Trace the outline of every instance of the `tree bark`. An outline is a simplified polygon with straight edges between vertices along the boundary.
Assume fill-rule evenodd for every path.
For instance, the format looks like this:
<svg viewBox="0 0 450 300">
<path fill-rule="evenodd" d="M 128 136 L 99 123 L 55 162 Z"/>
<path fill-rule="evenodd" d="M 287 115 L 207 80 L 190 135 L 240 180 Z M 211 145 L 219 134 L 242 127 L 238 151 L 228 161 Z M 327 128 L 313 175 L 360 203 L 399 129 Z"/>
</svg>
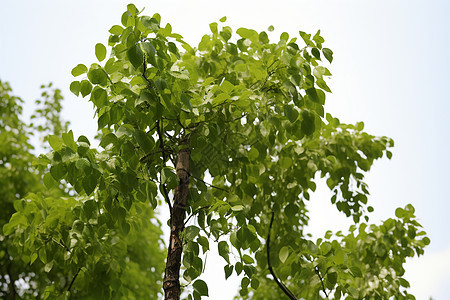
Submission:
<svg viewBox="0 0 450 300">
<path fill-rule="evenodd" d="M 186 208 L 186 203 L 188 195 L 189 175 L 189 167 L 190 153 L 189 149 L 181 149 L 178 154 L 176 168 L 177 175 L 179 179 L 179 183 L 177 187 L 174 191 L 173 204 L 171 213 L 170 226 L 171 231 L 170 235 L 164 280 L 163 285 L 166 300 L 179 300 L 181 291 L 179 277 L 182 253 L 182 242 L 180 238 L 180 234 L 184 228 L 184 223 Z"/>
</svg>

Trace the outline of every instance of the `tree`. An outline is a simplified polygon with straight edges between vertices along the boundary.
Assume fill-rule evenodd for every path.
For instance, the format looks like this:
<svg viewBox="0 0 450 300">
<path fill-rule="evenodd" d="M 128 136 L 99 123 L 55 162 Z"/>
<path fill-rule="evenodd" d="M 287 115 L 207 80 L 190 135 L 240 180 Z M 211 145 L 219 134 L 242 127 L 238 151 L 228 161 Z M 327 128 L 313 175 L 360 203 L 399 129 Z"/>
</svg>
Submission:
<svg viewBox="0 0 450 300">
<path fill-rule="evenodd" d="M 108 42 L 110 58 L 105 62 L 108 51 L 102 43 L 94 46 L 98 63 L 76 65 L 71 75 L 82 78 L 69 86 L 72 92 L 83 97 L 89 96 L 96 109 L 101 150 L 93 148 L 85 136 L 74 139 L 72 132 L 48 137 L 53 152 L 39 158 L 43 168 L 50 164 L 50 172 L 43 177 L 47 188 L 57 187 L 61 180 L 74 188 L 74 195 L 66 198 L 49 198 L 39 194 L 33 194 L 17 202 L 15 213 L 4 229 L 6 235 L 15 231 L 16 244 L 21 246 L 20 240 L 34 240 L 22 247 L 23 253 L 41 261 L 49 272 L 56 264 L 72 275 L 72 286 L 53 284 L 43 298 L 78 296 L 97 298 L 145 298 L 161 296 L 163 287 L 165 299 L 179 299 L 182 292 L 179 275 L 182 270 L 182 281 L 193 288 L 184 289 L 188 298 L 198 299 L 209 294 L 207 284 L 198 278 L 203 269 L 205 253 L 216 246 L 225 263 L 224 272 L 227 279 L 233 272 L 243 276 L 238 298 L 273 299 L 285 297 L 292 299 L 328 298 L 365 299 L 385 298 L 414 299 L 407 291 L 409 284 L 403 277 L 405 257 L 423 254 L 423 249 L 430 241 L 417 223 L 412 205 L 396 210 L 396 216 L 380 225 L 369 225 L 368 187 L 364 181 L 364 172 L 369 171 L 374 161 L 385 155 L 390 159 L 393 141 L 386 137 L 375 137 L 363 131 L 364 123 L 344 124 L 326 112 L 324 107 L 326 92 L 331 92 L 324 79 L 332 75 L 325 65 L 333 61 L 333 52 L 323 46 L 324 40 L 319 31 L 314 36 L 300 31 L 301 44 L 284 32 L 276 43 L 270 42 L 268 33 L 242 28 L 237 29 L 236 34 L 224 24 L 210 23 L 211 34 L 204 36 L 196 49 L 192 47 L 167 24 L 162 27 L 160 15 L 144 16 L 131 3 L 122 16 L 120 25 L 112 25 Z M 152 211 L 159 206 L 169 207 L 169 237 L 163 283 L 149 290 L 148 282 L 133 281 L 133 288 L 126 282 L 134 256 L 129 252 L 133 242 L 160 238 L 159 227 L 149 229 L 148 217 L 158 224 Z M 355 222 L 347 235 L 328 232 L 324 238 L 314 241 L 303 232 L 309 221 L 306 203 L 315 189 L 319 174 L 333 192 L 332 203 Z M 35 237 L 41 232 L 62 244 L 44 243 Z M 157 283 L 162 270 L 156 267 L 147 277 Z M 27 222 L 43 208 L 53 210 L 39 217 L 35 223 Z M 145 246 L 143 256 L 160 247 Z M 159 263 L 159 259 L 138 266 L 144 268 Z M 101 284 L 92 284 L 96 278 L 102 278 Z"/>
<path fill-rule="evenodd" d="M 48 185 L 55 183 L 51 176 L 61 171 L 56 167 L 47 168 L 47 163 L 41 164 L 33 153 L 32 138 L 33 133 L 38 133 L 42 141 L 53 140 L 55 135 L 70 136 L 71 132 L 66 133 L 68 124 L 63 124 L 60 117 L 62 95 L 59 89 L 51 89 L 51 84 L 43 87 L 42 100 L 36 100 L 37 108 L 31 118 L 34 122 L 28 125 L 20 119 L 22 112 L 22 100 L 11 94 L 11 89 L 8 83 L 0 82 L 0 104 L 1 109 L 0 130 L 1 158 L 0 173 L 1 209 L 0 228 L 4 228 L 0 234 L 2 242 L 0 248 L 0 274 L 1 278 L 0 297 L 7 299 L 26 299 L 49 298 L 54 290 L 66 290 L 70 291 L 74 282 L 81 270 L 86 273 L 92 271 L 87 267 L 78 269 L 72 261 L 67 262 L 65 256 L 78 260 L 73 251 L 75 247 L 68 247 L 63 237 L 71 233 L 88 234 L 86 230 L 75 228 L 76 214 L 83 208 L 85 216 L 88 212 L 90 202 L 78 203 L 70 197 L 74 192 L 72 188 L 64 182 L 49 189 L 44 186 L 43 181 Z M 87 251 L 98 250 L 96 255 L 114 258 L 118 256 L 116 263 L 123 265 L 127 259 L 127 265 L 123 271 L 123 284 L 126 288 L 134 290 L 136 285 L 143 287 L 133 292 L 134 297 L 144 298 L 148 295 L 157 295 L 160 277 L 163 267 L 163 249 L 159 248 L 160 238 L 160 224 L 153 225 L 148 220 L 154 214 L 149 208 L 144 206 L 137 221 L 143 228 L 132 236 L 124 237 L 119 233 L 103 228 L 105 239 L 97 242 L 98 249 L 88 244 L 84 244 Z M 84 283 L 78 279 L 77 290 L 71 293 L 72 298 L 86 298 L 84 289 L 91 293 L 100 284 L 88 276 Z M 96 277 L 101 274 L 103 260 L 95 260 L 97 271 Z M 92 295 L 101 295 L 103 292 L 101 288 Z M 3 226 L 10 219 L 10 225 Z M 20 211 L 11 217 L 15 210 Z M 82 258 L 85 264 L 90 261 Z M 116 249 L 111 249 L 111 242 Z M 23 227 L 17 224 L 28 224 Z M 40 157 L 45 162 L 47 158 Z M 127 256 L 132 257 L 129 262 Z M 79 277 L 87 275 L 82 273 Z"/>
<path fill-rule="evenodd" d="M 22 111 L 22 100 L 15 96 L 11 95 L 12 91 L 8 83 L 0 81 L 0 183 L 0 229 L 10 219 L 15 210 L 14 201 L 23 198 L 30 192 L 38 192 L 50 196 L 63 196 L 63 191 L 46 191 L 42 185 L 41 180 L 44 170 L 35 168 L 33 164 L 36 158 L 33 152 L 34 148 L 31 142 L 33 132 L 37 132 L 44 136 L 49 133 L 59 134 L 67 129 L 67 125 L 62 123 L 59 116 L 62 98 L 58 89 L 51 89 L 51 85 L 43 86 L 42 99 L 35 101 L 38 107 L 32 117 L 37 123 L 27 125 L 20 118 Z M 4 236 L 3 231 L 0 231 L 0 238 L 2 242 L 0 246 L 0 276 L 1 280 L 0 295 L 1 299 L 14 299 L 19 294 L 24 298 L 29 297 L 33 298 L 41 294 L 41 289 L 50 283 L 47 275 L 42 269 L 42 264 L 37 263 L 33 265 L 29 264 L 26 257 L 21 257 L 17 252 L 14 243 L 14 235 Z M 19 291 L 18 282 L 22 282 L 29 287 Z M 48 118 L 43 116 L 48 114 Z"/>
</svg>

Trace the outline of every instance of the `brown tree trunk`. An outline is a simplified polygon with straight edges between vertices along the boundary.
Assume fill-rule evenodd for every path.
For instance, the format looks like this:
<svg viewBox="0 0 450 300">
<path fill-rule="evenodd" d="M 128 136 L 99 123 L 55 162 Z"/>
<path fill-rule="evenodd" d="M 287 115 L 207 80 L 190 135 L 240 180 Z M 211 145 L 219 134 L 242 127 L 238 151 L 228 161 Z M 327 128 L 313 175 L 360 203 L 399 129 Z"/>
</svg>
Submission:
<svg viewBox="0 0 450 300">
<path fill-rule="evenodd" d="M 179 300 L 181 291 L 179 277 L 181 263 L 182 249 L 182 242 L 180 238 L 180 234 L 184 228 L 184 223 L 186 208 L 186 203 L 188 195 L 189 175 L 189 167 L 190 153 L 189 149 L 183 149 L 179 151 L 177 159 L 176 170 L 179 181 L 178 187 L 174 191 L 173 204 L 171 213 L 170 228 L 171 230 L 168 248 L 168 254 L 166 264 L 165 275 L 163 285 L 166 300 Z"/>
</svg>

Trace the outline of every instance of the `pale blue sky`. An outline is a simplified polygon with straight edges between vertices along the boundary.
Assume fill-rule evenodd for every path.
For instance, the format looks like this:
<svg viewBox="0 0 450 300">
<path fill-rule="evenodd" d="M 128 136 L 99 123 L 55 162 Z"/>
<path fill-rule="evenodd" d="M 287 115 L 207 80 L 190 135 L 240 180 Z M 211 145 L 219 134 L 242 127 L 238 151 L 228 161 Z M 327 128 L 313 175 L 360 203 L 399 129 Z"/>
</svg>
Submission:
<svg viewBox="0 0 450 300">
<path fill-rule="evenodd" d="M 450 161 L 448 151 L 450 144 L 450 103 L 450 48 L 449 21 L 450 5 L 448 1 L 402 0 L 340 0 L 214 1 L 133 1 L 138 8 L 146 7 L 145 14 L 161 13 L 163 23 L 167 22 L 193 46 L 210 30 L 208 24 L 226 15 L 230 26 L 236 29 L 242 26 L 264 31 L 269 25 L 274 25 L 277 32 L 288 31 L 292 37 L 300 30 L 312 33 L 320 29 L 328 47 L 334 51 L 334 61 L 330 67 L 333 77 L 329 84 L 334 93 L 328 97 L 328 111 L 345 122 L 365 121 L 368 133 L 392 137 L 396 142 L 393 159 L 378 161 L 367 178 L 370 186 L 372 205 L 376 208 L 372 222 L 392 217 L 396 207 L 412 203 L 432 242 L 423 258 L 408 265 L 407 275 L 419 300 L 432 296 L 436 299 L 450 299 L 449 283 L 450 271 L 450 207 L 448 193 Z M 0 79 L 10 82 L 16 95 L 21 96 L 27 103 L 26 111 L 30 111 L 34 100 L 39 94 L 39 85 L 51 81 L 62 90 L 66 99 L 64 113 L 65 118 L 71 121 L 75 134 L 93 137 L 96 127 L 92 109 L 87 99 L 77 98 L 68 91 L 72 77 L 69 71 L 79 63 L 89 64 L 95 62 L 94 45 L 98 42 L 106 43 L 110 26 L 120 23 L 120 17 L 129 1 L 88 0 L 72 1 L 51 0 L 29 1 L 21 0 L 1 2 L 2 15 L 0 21 Z M 329 207 L 328 193 L 321 191 L 311 201 L 311 230 L 316 236 L 328 228 L 346 228 L 347 222 Z M 211 280 L 207 280 L 210 285 L 211 299 L 231 299 L 234 292 L 229 283 L 221 283 L 222 287 L 213 288 Z"/>
</svg>

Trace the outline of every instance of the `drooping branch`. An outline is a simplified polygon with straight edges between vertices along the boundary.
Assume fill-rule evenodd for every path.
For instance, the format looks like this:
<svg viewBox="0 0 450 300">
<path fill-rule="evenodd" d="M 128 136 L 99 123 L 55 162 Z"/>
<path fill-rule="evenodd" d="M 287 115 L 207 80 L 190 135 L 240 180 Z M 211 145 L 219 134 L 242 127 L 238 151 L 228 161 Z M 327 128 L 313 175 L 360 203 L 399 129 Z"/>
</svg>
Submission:
<svg viewBox="0 0 450 300">
<path fill-rule="evenodd" d="M 67 289 L 67 291 L 70 291 L 78 275 L 81 270 L 81 268 L 78 268 L 78 269 L 71 281 Z"/>
<path fill-rule="evenodd" d="M 160 121 L 158 119 L 157 124 L 156 128 L 160 144 L 159 147 L 162 154 L 163 159 L 163 163 L 165 164 L 167 157 L 167 156 L 164 150 L 164 143 Z M 162 184 L 163 191 L 165 200 L 169 207 L 170 213 L 172 213 L 172 206 L 170 202 L 169 194 L 168 193 L 167 186 L 164 184 Z"/>
<path fill-rule="evenodd" d="M 323 281 L 323 279 L 319 271 L 318 267 L 315 267 L 315 271 L 319 278 L 321 282 L 322 288 L 322 290 L 327 298 L 328 298 L 328 295 L 325 288 Z"/>
<path fill-rule="evenodd" d="M 294 294 L 278 279 L 273 270 L 270 259 L 270 239 L 271 231 L 274 219 L 274 212 L 272 212 L 268 233 L 267 240 L 266 244 L 267 244 L 266 250 L 267 252 L 267 259 L 269 272 L 270 272 L 274 279 L 274 280 L 282 291 L 292 300 L 298 300 Z"/>
<path fill-rule="evenodd" d="M 216 186 L 204 181 L 203 179 L 193 176 L 191 176 L 195 179 L 199 181 L 200 181 L 206 185 L 207 185 L 213 188 L 223 191 L 227 193 L 229 193 L 229 191 L 223 188 L 219 187 Z"/>
</svg>

